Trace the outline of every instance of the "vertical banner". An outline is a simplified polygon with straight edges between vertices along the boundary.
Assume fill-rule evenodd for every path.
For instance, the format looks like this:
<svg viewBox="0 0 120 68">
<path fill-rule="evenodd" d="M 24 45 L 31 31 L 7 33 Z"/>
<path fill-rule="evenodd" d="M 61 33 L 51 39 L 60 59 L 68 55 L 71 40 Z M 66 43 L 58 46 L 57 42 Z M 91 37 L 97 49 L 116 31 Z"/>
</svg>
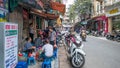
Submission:
<svg viewBox="0 0 120 68">
<path fill-rule="evenodd" d="M 16 65 L 18 61 L 17 55 L 18 57 L 17 51 L 18 53 L 18 25 L 16 24 L 5 23 L 4 28 L 4 39 L 5 37 L 4 45 L 5 43 L 4 48 L 4 68 L 15 68 Z"/>
</svg>

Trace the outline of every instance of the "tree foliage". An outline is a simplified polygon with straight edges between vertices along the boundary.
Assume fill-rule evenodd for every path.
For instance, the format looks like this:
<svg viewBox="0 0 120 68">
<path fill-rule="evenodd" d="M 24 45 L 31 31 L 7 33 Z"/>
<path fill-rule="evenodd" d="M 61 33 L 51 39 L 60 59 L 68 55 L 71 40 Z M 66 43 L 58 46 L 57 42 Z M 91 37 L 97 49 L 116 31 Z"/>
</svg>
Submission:
<svg viewBox="0 0 120 68">
<path fill-rule="evenodd" d="M 87 14 L 91 14 L 91 10 L 92 6 L 91 0 L 75 0 L 75 3 L 70 7 L 69 11 L 70 19 L 75 19 L 75 16 L 78 15 L 83 17 Z"/>
</svg>

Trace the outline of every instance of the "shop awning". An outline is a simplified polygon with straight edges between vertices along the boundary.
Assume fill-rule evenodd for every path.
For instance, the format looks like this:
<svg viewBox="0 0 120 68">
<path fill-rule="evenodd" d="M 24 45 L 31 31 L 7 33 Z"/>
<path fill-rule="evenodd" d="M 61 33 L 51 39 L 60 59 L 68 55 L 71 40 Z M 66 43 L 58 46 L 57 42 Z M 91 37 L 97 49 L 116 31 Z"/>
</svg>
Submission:
<svg viewBox="0 0 120 68">
<path fill-rule="evenodd" d="M 95 19 L 99 21 L 100 20 L 104 20 L 108 18 L 105 16 L 100 16 Z"/>
<path fill-rule="evenodd" d="M 47 17 L 43 11 L 36 9 L 32 8 L 30 13 L 38 15 L 45 18 Z"/>
<path fill-rule="evenodd" d="M 46 13 L 45 15 L 46 15 L 48 19 L 56 19 L 60 17 L 58 15 Z"/>
<path fill-rule="evenodd" d="M 31 13 L 36 14 L 47 19 L 56 19 L 60 16 L 54 14 L 46 13 L 40 10 L 32 8 L 31 11 Z"/>
</svg>

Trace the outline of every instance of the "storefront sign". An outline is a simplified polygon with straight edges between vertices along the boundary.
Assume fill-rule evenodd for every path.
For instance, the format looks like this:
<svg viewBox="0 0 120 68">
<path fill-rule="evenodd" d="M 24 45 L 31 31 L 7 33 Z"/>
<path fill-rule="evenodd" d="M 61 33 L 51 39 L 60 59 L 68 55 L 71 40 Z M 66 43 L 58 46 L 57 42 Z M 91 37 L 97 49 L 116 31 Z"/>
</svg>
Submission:
<svg viewBox="0 0 120 68">
<path fill-rule="evenodd" d="M 4 62 L 4 67 L 7 68 L 15 68 L 16 65 L 18 61 L 17 59 L 17 55 L 18 49 L 17 50 L 18 46 L 18 25 L 17 24 L 13 24 L 5 23 L 4 28 L 5 29 L 4 32 L 5 33 L 4 36 L 5 38 L 4 45 L 5 43 L 4 48 L 4 59 L 5 57 Z"/>
<path fill-rule="evenodd" d="M 57 2 L 51 2 L 51 6 L 53 10 L 56 10 L 64 14 L 65 12 L 65 5 Z"/>
<path fill-rule="evenodd" d="M 110 12 L 108 13 L 113 14 L 119 12 L 118 8 L 117 8 L 110 10 Z"/>
<path fill-rule="evenodd" d="M 113 3 L 113 4 L 109 6 L 105 6 L 105 8 L 106 16 L 109 17 L 113 16 L 120 15 L 120 9 L 119 5 L 120 7 L 120 2 L 116 2 L 118 3 Z"/>
</svg>

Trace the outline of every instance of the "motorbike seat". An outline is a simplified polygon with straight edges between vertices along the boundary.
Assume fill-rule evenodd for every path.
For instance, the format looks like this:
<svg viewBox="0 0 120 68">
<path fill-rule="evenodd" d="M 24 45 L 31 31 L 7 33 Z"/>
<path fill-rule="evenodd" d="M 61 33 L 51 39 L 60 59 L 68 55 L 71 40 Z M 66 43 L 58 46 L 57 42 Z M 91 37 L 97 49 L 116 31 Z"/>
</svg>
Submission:
<svg viewBox="0 0 120 68">
<path fill-rule="evenodd" d="M 81 41 L 80 43 L 74 42 L 74 44 L 78 47 L 80 47 L 82 43 Z"/>
</svg>

